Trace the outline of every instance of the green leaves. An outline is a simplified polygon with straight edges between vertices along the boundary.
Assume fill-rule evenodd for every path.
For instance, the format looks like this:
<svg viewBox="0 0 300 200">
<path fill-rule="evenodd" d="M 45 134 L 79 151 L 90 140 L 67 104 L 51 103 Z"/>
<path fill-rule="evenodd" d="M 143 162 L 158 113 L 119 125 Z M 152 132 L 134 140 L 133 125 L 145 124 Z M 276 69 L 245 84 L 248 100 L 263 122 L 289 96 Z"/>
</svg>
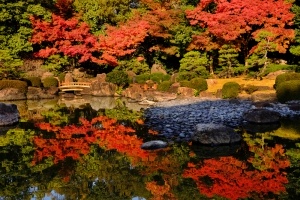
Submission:
<svg viewBox="0 0 300 200">
<path fill-rule="evenodd" d="M 196 73 L 196 76 L 201 76 L 206 78 L 208 76 L 208 72 L 205 68 L 209 65 L 209 61 L 206 55 L 206 53 L 201 53 L 198 51 L 191 51 L 187 53 L 186 53 L 182 59 L 180 61 L 180 65 L 179 72 L 192 72 Z"/>
</svg>

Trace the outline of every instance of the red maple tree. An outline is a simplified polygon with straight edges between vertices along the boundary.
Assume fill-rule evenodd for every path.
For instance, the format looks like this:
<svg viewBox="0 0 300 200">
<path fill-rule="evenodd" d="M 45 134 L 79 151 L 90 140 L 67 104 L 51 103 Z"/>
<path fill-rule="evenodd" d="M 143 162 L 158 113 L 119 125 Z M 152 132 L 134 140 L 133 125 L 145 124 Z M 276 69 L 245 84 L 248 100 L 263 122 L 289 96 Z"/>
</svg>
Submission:
<svg viewBox="0 0 300 200">
<path fill-rule="evenodd" d="M 35 164 L 48 157 L 53 157 L 54 164 L 69 157 L 77 160 L 83 155 L 89 154 L 91 144 L 99 144 L 100 147 L 109 150 L 116 150 L 121 153 L 125 154 L 130 157 L 133 161 L 137 161 L 143 158 L 148 158 L 148 153 L 140 148 L 143 141 L 135 135 L 130 134 L 136 132 L 131 128 L 118 124 L 116 120 L 103 116 L 92 118 L 91 122 L 85 119 L 80 119 L 80 125 L 70 125 L 63 127 L 56 126 L 49 123 L 39 123 L 35 125 L 42 130 L 55 133 L 55 137 L 51 138 L 44 138 L 41 136 L 34 137 L 34 142 L 36 146 L 36 149 L 33 162 Z M 97 124 L 101 124 L 101 128 L 97 127 Z"/>
<path fill-rule="evenodd" d="M 188 167 L 183 173 L 183 177 L 187 178 L 191 178 L 195 181 L 200 192 L 210 197 L 216 195 L 235 200 L 241 198 L 246 198 L 254 194 L 260 195 L 262 197 L 270 192 L 277 194 L 286 190 L 284 186 L 288 181 L 286 174 L 281 171 L 290 165 L 283 153 L 282 147 L 280 144 L 274 148 L 268 148 L 267 151 L 274 152 L 266 154 L 275 156 L 271 158 L 266 162 L 261 164 L 266 166 L 259 170 L 252 170 L 246 162 L 240 161 L 233 157 L 223 157 L 204 160 L 203 163 L 195 164 L 189 162 Z"/>
<path fill-rule="evenodd" d="M 99 35 L 99 50 L 103 53 L 101 57 L 104 60 L 110 61 L 111 64 L 116 65 L 117 63 L 117 58 L 120 57 L 131 54 L 136 51 L 138 45 L 142 43 L 148 34 L 148 29 L 149 31 L 150 26 L 148 22 L 144 20 L 137 20 L 134 18 L 117 27 L 111 26 L 108 25 L 106 31 L 106 35 Z"/>
<path fill-rule="evenodd" d="M 294 36 L 294 30 L 290 29 L 288 26 L 292 24 L 293 20 L 293 15 L 290 10 L 292 4 L 282 0 L 246 0 L 242 1 L 236 0 L 201 0 L 197 7 L 195 9 L 186 11 L 186 15 L 189 20 L 191 25 L 198 25 L 206 30 L 205 34 L 209 37 L 215 37 L 218 43 L 224 44 L 225 43 L 232 43 L 243 51 L 245 58 L 249 56 L 249 53 L 252 47 L 249 47 L 250 42 L 254 42 L 256 35 L 261 31 L 267 31 L 274 34 L 274 41 L 277 45 L 277 51 L 284 53 L 288 47 L 287 45 Z M 202 36 L 194 39 L 199 39 L 203 40 Z M 201 41 L 197 43 L 201 45 Z M 198 42 L 195 40 L 194 44 Z"/>
<path fill-rule="evenodd" d="M 32 16 L 30 19 L 33 26 L 33 33 L 30 41 L 34 44 L 39 44 L 42 48 L 34 55 L 42 58 L 47 58 L 52 55 L 57 54 L 62 54 L 72 58 L 77 58 L 79 63 L 87 61 L 91 61 L 96 63 L 103 64 L 108 62 L 105 60 L 101 60 L 92 54 L 97 53 L 98 49 L 98 40 L 94 35 L 90 33 L 90 29 L 87 23 L 84 22 L 80 23 L 78 19 L 74 17 L 67 20 L 58 15 L 52 14 L 52 22 L 43 21 L 39 19 Z"/>
</svg>

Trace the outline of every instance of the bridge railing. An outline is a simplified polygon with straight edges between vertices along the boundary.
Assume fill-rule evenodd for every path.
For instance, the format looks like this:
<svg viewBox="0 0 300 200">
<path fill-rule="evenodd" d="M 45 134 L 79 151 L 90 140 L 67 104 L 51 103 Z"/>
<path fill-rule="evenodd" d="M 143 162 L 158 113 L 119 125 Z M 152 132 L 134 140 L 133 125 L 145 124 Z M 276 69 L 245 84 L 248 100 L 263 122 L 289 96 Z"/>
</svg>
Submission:
<svg viewBox="0 0 300 200">
<path fill-rule="evenodd" d="M 62 86 L 68 87 L 71 86 L 69 87 L 76 86 L 91 86 L 91 83 L 87 82 L 63 82 L 62 84 L 61 82 L 59 86 L 61 87 Z"/>
</svg>

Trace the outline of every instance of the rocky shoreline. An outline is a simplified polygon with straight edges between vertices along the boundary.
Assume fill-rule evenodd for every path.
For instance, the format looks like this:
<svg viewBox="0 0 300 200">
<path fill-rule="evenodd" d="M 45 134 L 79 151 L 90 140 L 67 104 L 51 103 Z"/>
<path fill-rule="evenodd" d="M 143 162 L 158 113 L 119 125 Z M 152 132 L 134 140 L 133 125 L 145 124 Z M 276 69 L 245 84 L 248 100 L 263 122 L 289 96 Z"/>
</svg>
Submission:
<svg viewBox="0 0 300 200">
<path fill-rule="evenodd" d="M 300 117 L 300 109 L 291 109 L 291 105 L 299 104 L 299 102 L 292 102 L 289 104 L 283 104 L 275 102 L 273 103 L 267 103 L 258 105 L 251 101 L 239 100 L 236 99 L 232 100 L 215 99 L 213 100 L 197 98 L 191 98 L 189 99 L 180 99 L 164 102 L 159 102 L 155 104 L 150 108 L 146 109 L 144 114 L 146 125 L 159 132 L 159 136 L 168 139 L 166 140 L 185 141 L 189 141 L 194 134 L 196 125 L 206 123 L 221 124 L 235 128 L 241 127 L 245 122 L 243 118 L 243 114 L 248 111 L 262 106 L 263 104 L 263 109 L 265 109 L 278 112 L 282 118 Z"/>
</svg>

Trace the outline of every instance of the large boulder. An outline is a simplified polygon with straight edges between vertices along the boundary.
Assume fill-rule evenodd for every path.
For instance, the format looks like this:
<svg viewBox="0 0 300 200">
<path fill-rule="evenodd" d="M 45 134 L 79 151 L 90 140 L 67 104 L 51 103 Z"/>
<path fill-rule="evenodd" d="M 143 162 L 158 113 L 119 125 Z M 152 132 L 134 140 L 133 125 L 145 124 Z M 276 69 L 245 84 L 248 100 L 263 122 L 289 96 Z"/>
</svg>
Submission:
<svg viewBox="0 0 300 200">
<path fill-rule="evenodd" d="M 12 125 L 18 122 L 19 120 L 19 112 L 16 105 L 14 104 L 10 104 L 0 103 L 0 126 L 7 126 Z"/>
<path fill-rule="evenodd" d="M 177 92 L 178 94 L 179 95 L 183 97 L 194 97 L 196 92 L 196 90 L 192 88 L 186 87 L 179 87 Z"/>
<path fill-rule="evenodd" d="M 26 99 L 26 95 L 25 92 L 21 92 L 19 89 L 15 88 L 7 88 L 0 90 L 0 100 L 6 101 L 17 100 L 24 100 Z"/>
<path fill-rule="evenodd" d="M 158 64 L 153 64 L 151 68 L 151 74 L 156 73 L 161 73 L 166 75 L 167 73 L 165 69 L 164 69 L 162 65 Z"/>
<path fill-rule="evenodd" d="M 153 150 L 165 148 L 168 146 L 168 143 L 160 140 L 154 140 L 146 142 L 141 145 L 141 149 L 148 150 Z"/>
<path fill-rule="evenodd" d="M 49 94 L 47 91 L 40 88 L 34 87 L 28 87 L 27 98 L 27 99 L 31 100 L 44 99 L 50 99 L 55 98 L 55 94 L 56 94 L 55 92 L 54 95 L 52 89 Z M 57 89 L 56 90 L 57 92 Z"/>
<path fill-rule="evenodd" d="M 230 144 L 239 142 L 242 138 L 241 135 L 236 132 L 232 128 L 219 124 L 210 123 L 208 124 L 198 124 L 197 123 L 195 132 L 192 137 L 192 141 L 202 144 L 207 145 L 217 145 Z"/>
<path fill-rule="evenodd" d="M 138 101 L 142 100 L 145 96 L 144 91 L 141 86 L 140 84 L 129 84 L 131 85 L 122 92 L 122 96 L 132 99 L 134 99 Z"/>
<path fill-rule="evenodd" d="M 269 102 L 274 101 L 272 102 L 276 101 L 277 97 L 276 96 L 276 91 L 270 90 L 266 91 L 257 91 L 251 94 L 251 100 L 254 102 L 267 102 L 267 101 Z"/>
<path fill-rule="evenodd" d="M 278 112 L 269 110 L 267 109 L 252 109 L 248 111 L 246 111 L 243 115 L 243 119 L 248 122 L 253 123 L 263 124 L 270 123 L 278 123 L 280 119 L 281 115 Z"/>
<path fill-rule="evenodd" d="M 144 95 L 147 100 L 158 102 L 168 101 L 173 100 L 177 98 L 177 95 L 173 93 L 170 93 L 162 92 L 154 90 L 147 90 L 149 91 L 145 91 Z"/>
<path fill-rule="evenodd" d="M 103 82 L 95 81 L 97 82 L 93 82 L 90 88 L 91 90 L 91 94 L 95 96 L 107 96 L 105 97 L 111 96 L 115 96 L 117 90 L 117 86 L 115 84 L 107 82 Z"/>
</svg>

